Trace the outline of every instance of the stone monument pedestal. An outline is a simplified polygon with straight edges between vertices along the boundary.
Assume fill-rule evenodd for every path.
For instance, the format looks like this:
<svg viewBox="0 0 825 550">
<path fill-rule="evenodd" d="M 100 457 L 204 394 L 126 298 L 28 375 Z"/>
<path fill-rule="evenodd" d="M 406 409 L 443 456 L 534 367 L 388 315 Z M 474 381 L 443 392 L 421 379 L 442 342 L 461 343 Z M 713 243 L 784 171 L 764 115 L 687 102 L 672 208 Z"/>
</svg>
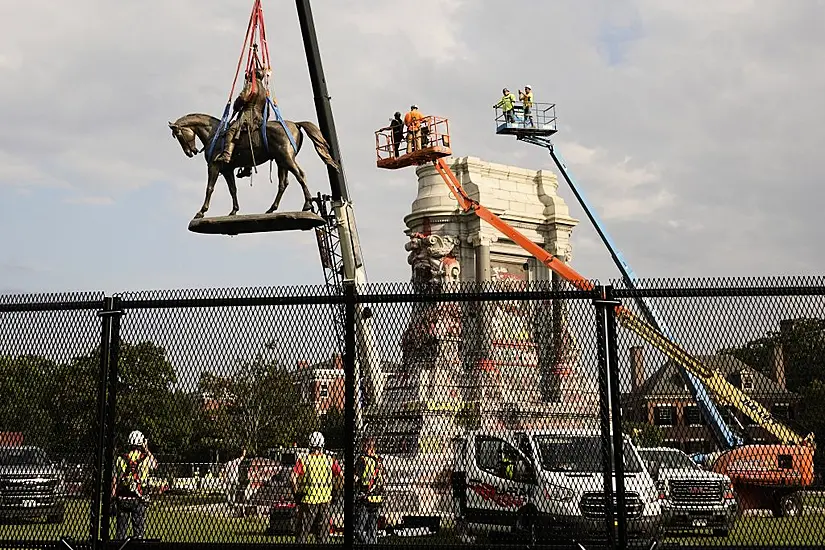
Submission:
<svg viewBox="0 0 825 550">
<path fill-rule="evenodd" d="M 453 462 L 451 439 L 473 429 L 508 430 L 592 425 L 598 411 L 597 387 L 590 377 L 583 375 L 576 339 L 570 328 L 568 305 L 561 301 L 483 301 L 416 303 L 402 338 L 403 362 L 393 381 L 385 387 L 382 412 L 368 420 L 379 439 L 379 449 L 387 458 L 389 481 L 398 476 L 418 480 L 407 486 L 407 502 L 418 502 L 418 513 L 425 513 L 425 500 L 431 514 L 449 513 L 449 488 L 446 475 Z M 554 280 L 551 272 L 520 247 L 473 214 L 462 213 L 434 166 L 418 167 L 418 194 L 405 221 L 410 239 L 406 246 L 413 282 L 420 292 L 437 293 L 451 290 L 451 284 L 468 281 L 482 282 L 495 290 L 520 289 L 538 281 L 549 287 Z M 569 216 L 566 203 L 556 193 L 558 182 L 553 173 L 491 163 L 472 157 L 446 159 L 469 195 L 543 248 L 568 263 L 571 257 L 570 234 L 578 221 Z"/>
</svg>

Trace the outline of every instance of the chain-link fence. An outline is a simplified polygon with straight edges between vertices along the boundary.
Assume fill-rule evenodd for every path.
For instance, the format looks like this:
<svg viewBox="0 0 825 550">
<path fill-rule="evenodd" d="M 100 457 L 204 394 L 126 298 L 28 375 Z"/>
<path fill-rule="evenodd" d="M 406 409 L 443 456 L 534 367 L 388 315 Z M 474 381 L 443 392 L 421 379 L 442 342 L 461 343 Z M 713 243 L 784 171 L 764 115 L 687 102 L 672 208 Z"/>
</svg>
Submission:
<svg viewBox="0 0 825 550">
<path fill-rule="evenodd" d="M 0 547 L 121 547 L 124 542 L 154 546 L 312 544 L 360 545 L 624 547 L 819 546 L 825 543 L 825 488 L 821 482 L 822 461 L 812 445 L 825 430 L 825 280 L 783 280 L 643 281 L 633 290 L 620 283 L 586 292 L 548 283 L 466 284 L 421 288 L 406 284 L 347 287 L 344 296 L 330 296 L 325 287 L 263 288 L 102 295 L 0 297 Z M 343 328 L 335 307 L 346 311 Z"/>
</svg>

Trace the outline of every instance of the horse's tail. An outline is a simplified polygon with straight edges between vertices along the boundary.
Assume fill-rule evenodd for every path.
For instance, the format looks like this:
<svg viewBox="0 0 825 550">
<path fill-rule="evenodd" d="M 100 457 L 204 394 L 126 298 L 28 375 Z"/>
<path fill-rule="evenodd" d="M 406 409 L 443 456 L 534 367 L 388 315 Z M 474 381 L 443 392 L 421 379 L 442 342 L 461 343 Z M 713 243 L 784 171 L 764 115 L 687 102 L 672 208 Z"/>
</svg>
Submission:
<svg viewBox="0 0 825 550">
<path fill-rule="evenodd" d="M 333 159 L 329 150 L 329 147 L 318 126 L 312 122 L 308 121 L 295 122 L 298 127 L 304 131 L 313 143 L 316 151 L 320 158 L 328 165 L 332 167 L 337 171 L 340 170 L 338 163 Z"/>
</svg>

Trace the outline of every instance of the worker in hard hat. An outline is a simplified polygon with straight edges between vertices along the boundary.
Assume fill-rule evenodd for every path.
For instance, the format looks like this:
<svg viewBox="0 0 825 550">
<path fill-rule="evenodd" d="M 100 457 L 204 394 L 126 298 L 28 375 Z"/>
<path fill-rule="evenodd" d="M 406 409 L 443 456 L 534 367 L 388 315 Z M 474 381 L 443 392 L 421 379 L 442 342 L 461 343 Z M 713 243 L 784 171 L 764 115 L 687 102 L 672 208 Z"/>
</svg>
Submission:
<svg viewBox="0 0 825 550">
<path fill-rule="evenodd" d="M 503 97 L 492 107 L 497 108 L 501 108 L 505 118 L 505 123 L 509 124 L 515 122 L 514 109 L 516 101 L 517 101 L 515 96 L 507 87 L 502 90 Z"/>
<path fill-rule="evenodd" d="M 144 538 L 146 525 L 146 511 L 148 504 L 148 481 L 149 471 L 157 468 L 158 463 L 148 447 L 148 441 L 141 431 L 135 430 L 129 434 L 127 450 L 116 458 L 112 479 L 111 494 L 117 510 L 116 533 L 116 538 L 121 540 L 125 539 L 130 519 L 132 524 L 133 538 Z"/>
<path fill-rule="evenodd" d="M 529 120 L 530 127 L 534 127 L 534 123 L 532 113 L 533 99 L 533 95 L 531 86 L 529 84 L 524 86 L 524 93 L 519 89 L 519 100 L 522 101 L 525 120 L 525 124 Z"/>
<path fill-rule="evenodd" d="M 392 131 L 393 146 L 395 158 L 399 156 L 399 147 L 403 137 L 403 133 L 404 123 L 401 117 L 402 116 L 400 112 L 395 112 L 394 117 L 390 121 L 390 127 Z"/>
<path fill-rule="evenodd" d="M 411 105 L 410 110 L 404 117 L 404 122 L 407 128 L 407 154 L 421 149 L 421 124 L 425 117 L 419 112 L 417 104 Z"/>
<path fill-rule="evenodd" d="M 294 493 L 298 504 L 296 541 L 298 544 L 307 543 L 311 532 L 315 535 L 316 542 L 323 544 L 328 541 L 330 526 L 330 505 L 332 500 L 333 484 L 340 488 L 343 480 L 342 470 L 337 461 L 324 452 L 324 436 L 316 431 L 309 436 L 310 453 L 305 457 L 299 458 L 294 465 L 291 478 Z"/>
<path fill-rule="evenodd" d="M 355 541 L 360 544 L 377 544 L 377 527 L 379 511 L 384 501 L 384 469 L 383 460 L 376 452 L 375 437 L 367 437 L 363 443 L 363 452 L 357 459 L 355 465 L 355 479 L 356 497 L 354 509 L 355 513 Z"/>
</svg>

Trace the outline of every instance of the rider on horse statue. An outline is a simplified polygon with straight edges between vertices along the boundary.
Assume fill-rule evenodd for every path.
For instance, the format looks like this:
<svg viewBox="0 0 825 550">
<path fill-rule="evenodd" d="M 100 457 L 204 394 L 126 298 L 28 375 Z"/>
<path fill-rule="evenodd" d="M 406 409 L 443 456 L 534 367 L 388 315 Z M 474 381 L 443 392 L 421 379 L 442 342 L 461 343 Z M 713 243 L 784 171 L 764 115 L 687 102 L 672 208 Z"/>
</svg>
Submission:
<svg viewBox="0 0 825 550">
<path fill-rule="evenodd" d="M 230 124 L 226 132 L 224 150 L 216 157 L 215 161 L 229 163 L 235 146 L 242 136 L 241 132 L 245 130 L 252 132 L 258 131 L 263 121 L 264 111 L 267 101 L 267 90 L 264 84 L 265 70 L 258 66 L 254 71 L 255 81 L 252 80 L 252 70 L 246 74 L 244 87 L 235 101 L 233 107 L 235 114 L 240 110 L 240 114 L 234 122 Z"/>
</svg>

